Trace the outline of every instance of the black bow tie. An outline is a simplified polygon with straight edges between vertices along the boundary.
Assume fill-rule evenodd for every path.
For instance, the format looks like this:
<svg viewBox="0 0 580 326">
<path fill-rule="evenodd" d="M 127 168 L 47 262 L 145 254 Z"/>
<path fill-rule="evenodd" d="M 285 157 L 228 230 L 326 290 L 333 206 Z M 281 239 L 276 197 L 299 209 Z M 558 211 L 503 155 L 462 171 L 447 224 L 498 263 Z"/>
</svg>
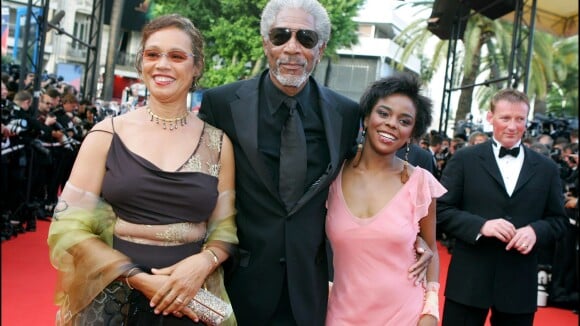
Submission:
<svg viewBox="0 0 580 326">
<path fill-rule="evenodd" d="M 504 147 L 501 147 L 499 153 L 499 158 L 501 158 L 507 155 L 512 155 L 510 156 L 517 157 L 519 154 L 520 148 L 519 146 L 511 149 L 508 149 Z"/>
</svg>

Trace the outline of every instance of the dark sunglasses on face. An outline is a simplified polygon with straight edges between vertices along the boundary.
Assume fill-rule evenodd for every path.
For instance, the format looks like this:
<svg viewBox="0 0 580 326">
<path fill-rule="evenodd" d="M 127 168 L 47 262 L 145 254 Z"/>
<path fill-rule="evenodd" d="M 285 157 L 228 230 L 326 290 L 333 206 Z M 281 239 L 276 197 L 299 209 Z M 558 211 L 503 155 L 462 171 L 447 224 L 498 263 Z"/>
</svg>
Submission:
<svg viewBox="0 0 580 326">
<path fill-rule="evenodd" d="M 147 49 L 142 51 L 142 56 L 144 61 L 149 62 L 155 62 L 161 59 L 162 55 L 166 57 L 172 62 L 176 63 L 180 63 L 186 61 L 190 57 L 195 57 L 194 54 L 179 50 L 172 50 L 167 52 L 163 52 L 158 50 L 152 49 Z"/>
<path fill-rule="evenodd" d="M 313 30 L 301 29 L 279 28 L 272 28 L 269 33 L 269 37 L 270 41 L 273 45 L 278 46 L 282 45 L 288 42 L 292 38 L 292 33 L 296 33 L 296 38 L 301 45 L 308 49 L 314 48 L 318 43 L 319 38 L 317 33 Z"/>
</svg>

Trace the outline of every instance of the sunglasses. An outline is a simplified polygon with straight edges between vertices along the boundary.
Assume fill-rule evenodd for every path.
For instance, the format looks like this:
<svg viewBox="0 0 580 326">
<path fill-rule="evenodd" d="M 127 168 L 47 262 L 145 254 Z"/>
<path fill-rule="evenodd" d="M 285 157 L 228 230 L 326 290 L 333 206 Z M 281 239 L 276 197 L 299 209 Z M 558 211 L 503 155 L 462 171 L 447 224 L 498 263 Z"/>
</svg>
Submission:
<svg viewBox="0 0 580 326">
<path fill-rule="evenodd" d="M 166 52 L 162 52 L 158 50 L 151 49 L 147 49 L 142 51 L 142 56 L 144 61 L 149 62 L 155 62 L 161 59 L 162 56 L 164 56 L 172 62 L 177 63 L 181 63 L 185 61 L 190 57 L 195 57 L 194 54 L 179 50 L 173 50 Z"/>
<path fill-rule="evenodd" d="M 276 46 L 282 45 L 288 42 L 291 38 L 293 33 L 296 33 L 296 38 L 301 45 L 308 49 L 314 48 L 318 43 L 319 38 L 317 32 L 312 30 L 302 29 L 278 28 L 274 28 L 270 30 L 268 35 L 271 43 Z"/>
</svg>

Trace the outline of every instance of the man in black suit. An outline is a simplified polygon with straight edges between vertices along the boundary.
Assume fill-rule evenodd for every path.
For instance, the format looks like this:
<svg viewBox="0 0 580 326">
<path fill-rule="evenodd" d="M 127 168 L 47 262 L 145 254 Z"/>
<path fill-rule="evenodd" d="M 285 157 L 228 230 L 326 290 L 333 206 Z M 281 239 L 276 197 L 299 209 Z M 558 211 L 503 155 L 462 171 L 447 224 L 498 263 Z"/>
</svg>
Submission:
<svg viewBox="0 0 580 326">
<path fill-rule="evenodd" d="M 537 247 L 554 240 L 562 234 L 566 219 L 563 204 L 563 197 L 558 170 L 554 162 L 521 144 L 529 111 L 529 102 L 526 95 L 514 89 L 500 90 L 493 98 L 486 118 L 493 127 L 493 139 L 481 144 L 467 147 L 455 153 L 442 175 L 441 182 L 449 191 L 438 200 L 437 210 L 438 227 L 457 239 L 449 268 L 445 292 L 446 297 L 443 316 L 443 325 L 483 325 L 491 308 L 491 325 L 532 326 L 537 304 Z"/>
<path fill-rule="evenodd" d="M 357 103 L 317 83 L 310 75 L 323 54 L 330 36 L 330 21 L 324 8 L 315 0 L 302 1 L 299 7 L 294 7 L 285 0 L 271 0 L 262 12 L 261 29 L 264 49 L 270 68 L 256 78 L 238 82 L 205 91 L 199 113 L 200 118 L 226 132 L 234 145 L 236 168 L 236 199 L 239 253 L 232 270 L 226 270 L 226 286 L 239 325 L 324 325 L 328 294 L 328 270 L 325 246 L 325 204 L 330 184 L 340 170 L 343 161 L 354 148 L 360 121 Z M 283 127 L 291 110 L 285 106 L 288 98 L 297 100 L 296 110 L 302 121 L 306 152 L 301 156 L 306 167 L 304 182 L 295 181 L 291 187 L 299 193 L 298 199 L 290 204 L 283 200 L 279 190 L 279 180 L 285 180 L 279 167 Z M 421 257 L 419 265 L 424 266 L 433 253 Z"/>
</svg>

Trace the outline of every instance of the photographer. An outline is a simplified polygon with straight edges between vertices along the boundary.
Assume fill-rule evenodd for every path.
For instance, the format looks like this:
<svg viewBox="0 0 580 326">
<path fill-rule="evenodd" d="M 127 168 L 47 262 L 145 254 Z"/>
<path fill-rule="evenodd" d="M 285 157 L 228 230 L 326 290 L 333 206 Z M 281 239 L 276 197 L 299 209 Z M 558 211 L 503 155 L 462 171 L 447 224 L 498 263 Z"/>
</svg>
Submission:
<svg viewBox="0 0 580 326">
<path fill-rule="evenodd" d="M 6 184 L 2 186 L 7 189 L 6 196 L 6 214 L 10 215 L 10 220 L 16 230 L 20 232 L 24 232 L 24 223 L 27 231 L 36 231 L 36 212 L 30 212 L 25 209 L 29 203 L 30 185 L 29 181 L 33 181 L 38 172 L 35 168 L 33 156 L 48 155 L 48 151 L 43 147 L 38 138 L 43 135 L 50 134 L 51 130 L 49 126 L 50 121 L 43 124 L 32 116 L 30 110 L 33 98 L 28 91 L 20 91 L 14 95 L 14 102 L 2 109 L 2 122 L 5 127 L 2 142 L 2 163 L 3 175 L 6 175 Z"/>
<path fill-rule="evenodd" d="M 59 188 L 62 189 L 67 181 L 79 147 L 82 136 L 82 132 L 79 131 L 80 127 L 80 119 L 73 114 L 78 104 L 78 100 L 73 94 L 65 94 L 61 99 L 62 104 L 52 111 L 49 115 L 56 117 L 57 122 L 55 125 L 55 129 L 63 133 L 63 135 L 60 142 L 61 146 L 52 147 L 53 159 L 53 174 L 49 183 L 48 195 L 47 202 L 48 202 L 47 209 L 51 211 L 57 200 L 56 196 Z"/>
<path fill-rule="evenodd" d="M 431 153 L 433 157 L 434 163 L 435 161 L 436 170 L 434 174 L 437 179 L 439 179 L 441 175 L 442 167 L 443 157 L 447 155 L 448 149 L 442 145 L 444 139 L 442 135 L 432 130 L 429 139 L 429 146 L 428 148 Z"/>
<path fill-rule="evenodd" d="M 578 307 L 579 301 L 579 283 L 578 276 L 580 272 L 578 269 L 578 252 L 576 248 L 576 244 L 578 240 L 579 228 L 578 213 L 578 192 L 577 190 L 579 181 L 578 176 L 578 143 L 571 143 L 564 146 L 562 150 L 562 158 L 569 168 L 569 174 L 562 180 L 565 187 L 565 206 L 567 215 L 569 219 L 564 236 L 556 243 L 553 261 L 552 272 L 552 280 L 549 293 L 550 305 L 568 309 L 573 309 Z"/>
<path fill-rule="evenodd" d="M 42 156 L 38 157 L 37 164 L 38 176 L 34 179 L 33 192 L 34 197 L 38 199 L 42 209 L 39 209 L 40 219 L 44 219 L 52 213 L 49 210 L 52 202 L 57 195 L 57 190 L 50 189 L 50 181 L 55 172 L 53 162 L 54 148 L 63 146 L 64 134 L 57 125 L 57 119 L 55 115 L 50 113 L 54 103 L 58 103 L 60 97 L 53 98 L 48 92 L 43 92 L 39 100 L 37 113 L 35 118 L 42 123 L 51 127 L 51 132 L 40 136 L 39 138 L 44 146 L 50 153 L 50 155 Z M 54 191 L 54 194 L 50 194 L 50 191 Z"/>
</svg>

